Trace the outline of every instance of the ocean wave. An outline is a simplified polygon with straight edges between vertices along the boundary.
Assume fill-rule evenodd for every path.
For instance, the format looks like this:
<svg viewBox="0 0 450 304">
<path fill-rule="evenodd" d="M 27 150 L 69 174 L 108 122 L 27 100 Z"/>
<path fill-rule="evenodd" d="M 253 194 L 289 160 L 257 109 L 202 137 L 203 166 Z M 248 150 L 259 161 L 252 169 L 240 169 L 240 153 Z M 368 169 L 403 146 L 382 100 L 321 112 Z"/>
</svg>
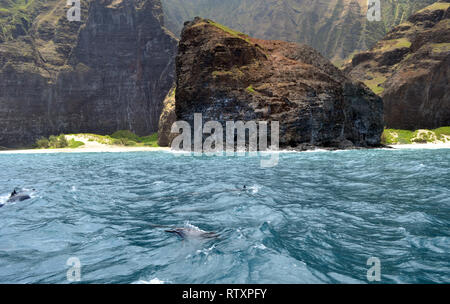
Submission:
<svg viewBox="0 0 450 304">
<path fill-rule="evenodd" d="M 258 159 L 241 157 L 180 158 L 166 152 L 124 153 L 98 153 L 19 155 L 0 155 L 0 180 L 4 181 L 4 192 L 19 185 L 37 189 L 29 203 L 17 203 L 14 208 L 2 207 L 0 226 L 0 282 L 23 283 L 66 283 L 67 257 L 79 257 L 82 267 L 82 282 L 99 283 L 171 284 L 175 283 L 331 283 L 366 282 L 367 260 L 374 256 L 381 260 L 382 283 L 438 283 L 448 280 L 448 266 L 450 207 L 448 183 L 450 179 L 450 154 L 445 150 L 424 150 L 420 152 L 406 150 L 359 150 L 334 153 L 281 153 L 278 166 L 262 170 Z M 202 233 L 209 231 L 217 233 L 218 237 L 199 240 L 174 237 L 164 230 L 182 227 Z M 6 203 L 10 193 L 1 193 L 0 203 Z"/>
<path fill-rule="evenodd" d="M 144 280 L 139 280 L 135 282 L 132 283 L 135 284 L 166 284 L 166 282 L 161 280 L 157 278 L 154 278 L 148 281 Z"/>
</svg>

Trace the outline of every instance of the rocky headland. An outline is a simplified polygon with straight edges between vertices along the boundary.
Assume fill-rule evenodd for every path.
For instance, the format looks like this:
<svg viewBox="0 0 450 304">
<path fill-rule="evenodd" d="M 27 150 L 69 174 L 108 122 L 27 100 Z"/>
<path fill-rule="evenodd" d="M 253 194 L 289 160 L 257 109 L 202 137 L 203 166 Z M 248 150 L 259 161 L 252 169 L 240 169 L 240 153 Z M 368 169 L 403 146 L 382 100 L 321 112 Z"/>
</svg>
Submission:
<svg viewBox="0 0 450 304">
<path fill-rule="evenodd" d="M 166 100 L 159 128 L 160 140 L 158 145 L 165 146 L 170 145 L 169 133 L 172 123 L 176 120 L 186 121 L 193 125 L 194 113 L 201 113 L 204 121 L 216 120 L 225 125 L 225 121 L 280 121 L 280 147 L 302 149 L 310 147 L 329 147 L 338 148 L 361 147 L 372 147 L 380 145 L 380 137 L 383 131 L 383 104 L 381 99 L 361 83 L 352 80 L 311 47 L 294 43 L 256 39 L 230 29 L 207 19 L 198 18 L 186 23 L 181 35 L 176 63 L 176 90 L 174 95 Z"/>
</svg>

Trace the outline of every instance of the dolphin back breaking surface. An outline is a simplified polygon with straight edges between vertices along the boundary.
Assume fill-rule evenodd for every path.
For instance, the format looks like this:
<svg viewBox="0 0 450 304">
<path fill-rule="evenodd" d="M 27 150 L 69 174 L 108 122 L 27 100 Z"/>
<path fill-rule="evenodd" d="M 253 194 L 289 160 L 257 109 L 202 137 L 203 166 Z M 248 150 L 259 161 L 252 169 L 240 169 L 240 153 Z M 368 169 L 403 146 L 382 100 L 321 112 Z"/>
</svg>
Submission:
<svg viewBox="0 0 450 304">
<path fill-rule="evenodd" d="M 202 230 L 189 228 L 174 228 L 176 229 L 169 230 L 165 230 L 165 232 L 170 233 L 176 234 L 177 235 L 184 239 L 185 238 L 217 238 L 218 236 L 216 233 L 212 232 L 207 232 Z"/>
<path fill-rule="evenodd" d="M 16 192 L 18 191 L 14 190 L 11 194 L 8 200 L 7 201 L 8 203 L 13 202 L 20 202 L 26 200 L 31 199 L 31 196 L 27 193 L 23 191 Z"/>
<path fill-rule="evenodd" d="M 192 239 L 206 239 L 217 238 L 219 237 L 218 233 L 205 231 L 187 222 L 184 227 L 178 228 L 172 228 L 165 230 L 165 232 L 177 235 L 183 239 L 191 238 Z M 168 228 L 170 227 L 165 227 Z"/>
</svg>

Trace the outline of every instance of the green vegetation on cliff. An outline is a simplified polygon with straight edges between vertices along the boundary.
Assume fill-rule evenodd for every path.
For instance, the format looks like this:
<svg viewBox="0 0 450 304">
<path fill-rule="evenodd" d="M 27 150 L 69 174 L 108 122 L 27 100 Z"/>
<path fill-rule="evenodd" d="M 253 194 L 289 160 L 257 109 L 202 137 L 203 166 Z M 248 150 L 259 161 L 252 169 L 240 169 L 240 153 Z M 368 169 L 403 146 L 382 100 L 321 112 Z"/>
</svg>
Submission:
<svg viewBox="0 0 450 304">
<path fill-rule="evenodd" d="M 229 28 L 224 25 L 221 24 L 213 21 L 212 20 L 208 20 L 207 22 L 212 25 L 220 29 L 237 38 L 243 39 L 244 40 L 250 43 L 250 42 L 248 39 L 248 35 L 246 35 L 242 33 Z"/>
<path fill-rule="evenodd" d="M 384 88 L 382 86 L 382 84 L 388 79 L 384 76 L 379 74 L 377 74 L 369 77 L 368 78 L 370 79 L 365 80 L 364 83 L 367 86 L 376 94 L 381 94 L 384 90 Z"/>
<path fill-rule="evenodd" d="M 256 92 L 254 89 L 252 85 L 249 86 L 245 89 L 250 93 L 255 94 Z"/>
<path fill-rule="evenodd" d="M 450 43 L 436 43 L 434 44 L 430 44 L 431 48 L 432 48 L 432 52 L 437 53 L 447 52 L 450 51 Z"/>
<path fill-rule="evenodd" d="M 450 3 L 440 2 L 436 2 L 438 3 L 433 3 L 433 4 L 417 12 L 422 12 L 426 10 L 432 10 L 430 11 L 437 10 L 445 10 L 449 8 L 450 4 Z"/>
<path fill-rule="evenodd" d="M 7 41 L 15 38 L 22 35 L 26 35 L 28 31 L 32 24 L 33 19 L 37 15 L 39 6 L 39 0 L 0 0 L 0 42 Z"/>
<path fill-rule="evenodd" d="M 62 134 L 58 136 L 51 136 L 47 139 L 48 138 L 43 137 L 36 141 L 36 144 L 37 148 L 44 149 L 51 149 L 70 148 L 74 149 L 84 145 L 84 143 L 76 140 L 72 138 L 72 139 L 68 140 L 64 134 Z"/>
<path fill-rule="evenodd" d="M 438 138 L 440 139 L 445 137 L 446 136 L 450 136 L 450 127 L 443 127 L 433 130 Z"/>
<path fill-rule="evenodd" d="M 37 140 L 35 146 L 40 149 L 51 149 L 70 148 L 74 149 L 85 145 L 84 143 L 75 139 L 75 138 L 84 140 L 88 142 L 96 142 L 103 145 L 105 145 L 135 147 L 159 147 L 157 143 L 158 138 L 157 133 L 147 136 L 141 137 L 128 130 L 121 130 L 109 135 L 102 135 L 87 133 L 62 135 L 56 136 L 53 135 L 48 138 L 42 137 Z"/>
<path fill-rule="evenodd" d="M 389 51 L 400 48 L 410 48 L 411 46 L 411 42 L 406 38 L 398 38 L 400 39 L 385 40 L 380 42 L 380 46 L 381 45 L 378 49 L 378 51 L 383 52 Z"/>
<path fill-rule="evenodd" d="M 450 127 L 442 127 L 437 129 L 431 130 L 422 129 L 414 131 L 407 130 L 391 129 L 385 129 L 382 135 L 382 143 L 387 145 L 398 144 L 403 144 L 426 143 L 443 143 L 450 142 Z"/>
<path fill-rule="evenodd" d="M 132 132 L 128 130 L 121 130 L 114 133 L 110 136 L 113 140 L 113 144 L 117 145 L 134 146 L 158 147 L 157 141 L 158 139 L 157 133 L 147 136 L 140 137 Z"/>
</svg>

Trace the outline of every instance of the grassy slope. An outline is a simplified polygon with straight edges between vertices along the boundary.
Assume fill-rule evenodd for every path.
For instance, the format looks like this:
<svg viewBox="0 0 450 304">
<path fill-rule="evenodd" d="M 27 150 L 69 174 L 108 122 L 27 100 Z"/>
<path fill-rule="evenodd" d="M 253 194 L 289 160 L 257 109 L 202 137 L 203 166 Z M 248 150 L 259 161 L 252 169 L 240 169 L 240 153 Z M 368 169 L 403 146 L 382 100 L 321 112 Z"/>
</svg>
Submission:
<svg viewBox="0 0 450 304">
<path fill-rule="evenodd" d="M 31 26 L 33 20 L 38 13 L 40 5 L 39 0 L 0 0 L 0 42 L 5 41 L 11 40 L 21 35 L 27 34 Z"/>
<path fill-rule="evenodd" d="M 419 130 L 413 131 L 407 130 L 385 129 L 382 136 L 382 144 L 404 144 L 423 143 L 446 142 L 450 142 L 450 127 L 443 127 L 433 130 Z"/>
<path fill-rule="evenodd" d="M 88 133 L 76 134 L 67 134 L 69 135 L 73 135 L 85 138 L 89 141 L 95 141 L 102 144 L 107 145 L 125 146 L 132 147 L 159 147 L 157 143 L 158 139 L 157 133 L 147 136 L 140 137 L 131 132 L 127 130 L 122 130 L 116 132 L 111 135 L 101 135 Z M 45 148 L 49 145 L 49 148 L 62 148 L 57 144 L 52 143 L 61 135 L 57 137 L 51 135 L 49 139 L 43 138 L 39 139 L 36 143 L 37 148 Z M 70 140 L 63 148 L 77 148 L 84 145 L 83 143 L 75 140 Z M 46 142 L 50 142 L 50 145 L 46 144 Z"/>
<path fill-rule="evenodd" d="M 413 131 L 407 130 L 385 129 L 382 135 L 382 143 L 388 145 L 423 143 L 450 142 L 450 127 L 442 127 L 434 130 L 419 130 Z M 129 131 L 125 130 L 121 130 L 110 135 L 103 135 L 83 133 L 84 134 L 68 134 L 88 138 L 89 141 L 95 141 L 107 145 L 112 145 L 134 147 L 159 147 L 157 143 L 158 139 L 157 133 L 148 136 L 140 137 Z M 77 148 L 84 145 L 83 143 L 74 140 L 70 140 L 65 148 Z M 57 146 L 49 148 L 58 148 Z M 38 142 L 43 140 L 42 138 Z"/>
</svg>

